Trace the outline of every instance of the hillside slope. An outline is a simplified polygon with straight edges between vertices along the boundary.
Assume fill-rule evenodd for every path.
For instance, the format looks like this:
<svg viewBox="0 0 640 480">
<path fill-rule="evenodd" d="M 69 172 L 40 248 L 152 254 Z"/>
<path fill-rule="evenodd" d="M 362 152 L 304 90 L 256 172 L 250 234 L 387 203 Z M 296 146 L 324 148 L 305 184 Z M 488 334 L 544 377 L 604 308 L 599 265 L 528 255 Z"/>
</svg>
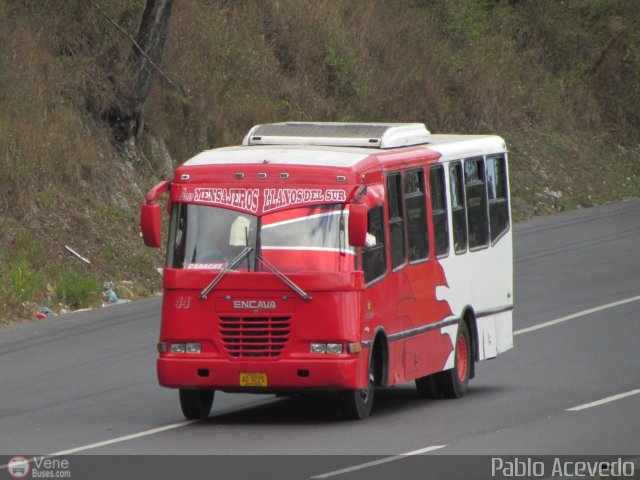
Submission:
<svg viewBox="0 0 640 480">
<path fill-rule="evenodd" d="M 138 235 L 138 207 L 147 189 L 177 165 L 202 149 L 238 143 L 252 124 L 286 120 L 365 121 L 421 121 L 434 133 L 498 133 L 507 140 L 511 154 L 513 207 L 516 219 L 640 195 L 640 2 L 633 0 L 511 1 L 348 0 L 178 1 L 174 7 L 160 75 L 156 78 L 135 143 L 123 145 L 113 140 L 104 115 L 124 79 L 131 43 L 93 4 L 83 0 L 25 0 L 0 2 L 0 323 L 34 317 L 39 305 L 58 310 L 100 304 L 104 281 L 113 281 L 121 298 L 147 295 L 159 289 L 162 252 L 145 249 Z M 145 1 L 106 0 L 99 2 L 109 18 L 135 36 Z M 68 253 L 67 245 L 91 261 L 90 267 Z"/>
</svg>

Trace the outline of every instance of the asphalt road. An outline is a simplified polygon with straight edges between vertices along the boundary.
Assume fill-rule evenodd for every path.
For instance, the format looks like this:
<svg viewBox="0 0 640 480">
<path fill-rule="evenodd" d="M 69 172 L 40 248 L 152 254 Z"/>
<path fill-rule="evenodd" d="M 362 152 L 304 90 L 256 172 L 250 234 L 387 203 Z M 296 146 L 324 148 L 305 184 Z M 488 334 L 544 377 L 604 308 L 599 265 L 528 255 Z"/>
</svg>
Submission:
<svg viewBox="0 0 640 480">
<path fill-rule="evenodd" d="M 425 400 L 418 397 L 412 384 L 378 391 L 372 417 L 362 422 L 343 422 L 331 398 L 277 398 L 272 396 L 216 394 L 212 415 L 204 422 L 186 422 L 181 415 L 176 392 L 157 386 L 155 364 L 160 304 L 158 298 L 32 322 L 0 330 L 0 465 L 6 464 L 10 457 L 55 454 L 52 459 L 71 459 L 71 478 L 150 478 L 200 477 L 199 472 L 208 472 L 206 478 L 431 478 L 441 469 L 450 479 L 454 470 L 470 464 L 461 478 L 492 478 L 488 464 L 492 456 L 581 455 L 640 456 L 640 199 L 537 219 L 515 225 L 515 348 L 494 360 L 480 363 L 466 396 L 458 400 Z M 170 457 L 174 455 L 226 455 L 222 457 Z M 448 455 L 480 455 L 484 457 L 452 457 Z M 3 465 L 0 478 L 7 474 Z"/>
</svg>

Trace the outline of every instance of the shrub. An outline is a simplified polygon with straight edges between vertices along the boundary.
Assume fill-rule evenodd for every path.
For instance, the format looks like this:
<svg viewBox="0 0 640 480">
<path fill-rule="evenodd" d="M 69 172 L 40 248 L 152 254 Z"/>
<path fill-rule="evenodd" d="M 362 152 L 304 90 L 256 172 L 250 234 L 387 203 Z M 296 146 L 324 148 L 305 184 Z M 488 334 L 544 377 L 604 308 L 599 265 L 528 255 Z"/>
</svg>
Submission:
<svg viewBox="0 0 640 480">
<path fill-rule="evenodd" d="M 75 309 L 92 305 L 99 299 L 101 283 L 90 276 L 78 273 L 74 270 L 68 269 L 59 274 L 55 291 L 59 301 Z"/>
</svg>

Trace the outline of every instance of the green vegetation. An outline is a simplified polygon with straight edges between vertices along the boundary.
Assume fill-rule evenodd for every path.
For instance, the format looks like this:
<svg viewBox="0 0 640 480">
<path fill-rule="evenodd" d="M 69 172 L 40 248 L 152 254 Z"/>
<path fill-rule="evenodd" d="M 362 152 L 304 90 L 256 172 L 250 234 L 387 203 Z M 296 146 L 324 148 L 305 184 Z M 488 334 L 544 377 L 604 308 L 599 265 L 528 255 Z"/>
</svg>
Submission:
<svg viewBox="0 0 640 480">
<path fill-rule="evenodd" d="M 42 278 L 42 272 L 31 272 L 28 267 L 26 261 L 21 261 L 10 266 L 10 274 L 11 282 L 9 291 L 4 294 L 9 300 L 11 306 L 21 306 L 22 304 L 32 300 L 34 293 L 39 288 Z"/>
<path fill-rule="evenodd" d="M 95 304 L 100 297 L 100 289 L 101 285 L 99 281 L 85 274 L 81 274 L 73 270 L 69 269 L 63 271 L 58 274 L 55 292 L 59 301 L 75 309 L 92 306 Z"/>
<path fill-rule="evenodd" d="M 0 324 L 22 317 L 33 318 L 36 303 L 56 307 L 56 302 L 81 305 L 95 301 L 86 297 L 72 298 L 63 285 L 79 263 L 63 249 L 68 244 L 92 261 L 79 283 L 132 280 L 132 295 L 146 295 L 159 289 L 162 252 L 145 250 L 138 236 L 138 208 L 146 190 L 183 161 L 203 149 L 239 143 L 247 130 L 256 123 L 290 120 L 361 121 L 423 121 L 433 133 L 500 133 L 510 146 L 514 214 L 521 219 L 640 195 L 640 3 L 635 0 L 447 0 L 323 0 L 315 2 L 275 0 L 176 2 L 161 67 L 178 89 L 158 74 L 144 108 L 143 123 L 133 144 L 116 144 L 103 118 L 126 75 L 131 43 L 88 1 L 25 0 L 0 4 L 0 280 Z M 100 7 L 126 31 L 136 34 L 145 1 L 103 0 Z"/>
</svg>

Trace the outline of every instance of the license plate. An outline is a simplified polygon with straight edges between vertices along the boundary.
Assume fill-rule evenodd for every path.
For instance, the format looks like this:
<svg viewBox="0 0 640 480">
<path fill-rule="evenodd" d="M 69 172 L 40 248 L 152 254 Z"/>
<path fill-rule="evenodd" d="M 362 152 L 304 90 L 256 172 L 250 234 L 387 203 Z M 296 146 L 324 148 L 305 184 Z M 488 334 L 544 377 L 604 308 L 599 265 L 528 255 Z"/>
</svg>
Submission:
<svg viewBox="0 0 640 480">
<path fill-rule="evenodd" d="M 268 384 L 267 379 L 267 373 L 240 373 L 240 386 L 247 387 L 267 387 Z"/>
</svg>

